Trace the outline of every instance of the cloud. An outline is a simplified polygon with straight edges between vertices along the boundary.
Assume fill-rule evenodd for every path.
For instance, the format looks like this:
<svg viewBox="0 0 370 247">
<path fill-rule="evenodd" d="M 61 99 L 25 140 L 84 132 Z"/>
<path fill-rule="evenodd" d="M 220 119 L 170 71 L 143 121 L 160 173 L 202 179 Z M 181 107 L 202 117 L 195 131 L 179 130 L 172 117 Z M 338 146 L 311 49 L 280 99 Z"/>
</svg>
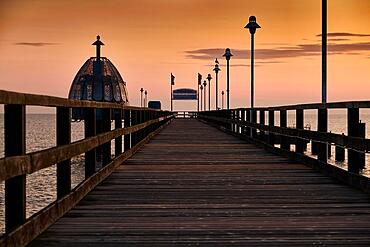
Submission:
<svg viewBox="0 0 370 247">
<path fill-rule="evenodd" d="M 313 43 L 311 44 L 302 44 L 294 46 L 286 47 L 280 47 L 265 49 L 256 49 L 256 59 L 263 60 L 279 59 L 300 57 L 315 56 L 321 54 L 321 44 L 317 43 Z M 332 55 L 337 54 L 346 54 L 350 55 L 364 51 L 370 51 L 370 42 L 358 42 L 360 43 L 355 43 L 339 44 L 335 43 L 329 44 L 328 49 L 328 54 Z M 204 60 L 208 60 L 216 58 L 216 57 L 221 58 L 224 53 L 224 48 L 211 48 L 207 49 L 201 49 L 185 51 L 186 57 L 190 59 Z M 250 50 L 236 49 L 231 49 L 232 54 L 234 55 L 232 59 L 250 59 Z"/>
<path fill-rule="evenodd" d="M 370 34 L 359 34 L 343 32 L 333 32 L 331 33 L 327 33 L 328 37 L 370 37 Z M 318 34 L 315 36 L 320 37 L 322 36 L 322 34 Z"/>
<path fill-rule="evenodd" d="M 58 43 L 54 43 L 42 42 L 17 42 L 19 43 L 14 43 L 14 45 L 25 46 L 41 47 L 46 46 L 54 45 L 58 45 Z"/>
<path fill-rule="evenodd" d="M 328 41 L 333 41 L 331 42 L 335 41 L 333 42 L 342 41 L 350 41 L 350 39 L 342 38 L 329 38 Z"/>
</svg>

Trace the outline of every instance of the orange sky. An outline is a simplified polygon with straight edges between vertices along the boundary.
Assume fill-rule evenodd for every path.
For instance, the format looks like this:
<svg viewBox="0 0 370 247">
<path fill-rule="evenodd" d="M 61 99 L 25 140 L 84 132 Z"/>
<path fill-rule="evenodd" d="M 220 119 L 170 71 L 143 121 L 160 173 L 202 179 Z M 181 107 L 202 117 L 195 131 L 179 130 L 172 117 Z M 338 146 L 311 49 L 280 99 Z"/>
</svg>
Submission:
<svg viewBox="0 0 370 247">
<path fill-rule="evenodd" d="M 222 51 L 229 46 L 235 55 L 231 62 L 231 107 L 249 106 L 249 84 L 250 72 L 248 54 L 250 36 L 248 31 L 243 28 L 252 14 L 257 16 L 257 21 L 263 27 L 256 33 L 256 106 L 313 102 L 319 102 L 321 95 L 321 78 L 320 37 L 316 37 L 321 31 L 321 0 L 315 0 L 167 0 L 91 0 L 87 1 L 69 0 L 59 1 L 37 0 L 1 0 L 0 5 L 0 89 L 67 97 L 70 85 L 77 71 L 87 58 L 94 55 L 94 49 L 91 45 L 98 33 L 105 44 L 102 51 L 116 66 L 127 83 L 131 104 L 139 105 L 139 89 L 143 87 L 148 90 L 150 99 L 160 99 L 165 108 L 169 108 L 169 73 L 176 75 L 176 87 L 196 87 L 197 72 L 205 76 L 210 73 L 216 55 L 223 66 Z M 332 35 L 329 50 L 332 54 L 328 58 L 328 101 L 353 100 L 369 100 L 370 90 L 370 0 L 329 0 L 328 29 L 330 33 L 348 33 Z M 196 102 L 175 102 L 175 109 L 196 109 Z M 225 90 L 225 68 L 221 67 L 219 89 Z"/>
</svg>

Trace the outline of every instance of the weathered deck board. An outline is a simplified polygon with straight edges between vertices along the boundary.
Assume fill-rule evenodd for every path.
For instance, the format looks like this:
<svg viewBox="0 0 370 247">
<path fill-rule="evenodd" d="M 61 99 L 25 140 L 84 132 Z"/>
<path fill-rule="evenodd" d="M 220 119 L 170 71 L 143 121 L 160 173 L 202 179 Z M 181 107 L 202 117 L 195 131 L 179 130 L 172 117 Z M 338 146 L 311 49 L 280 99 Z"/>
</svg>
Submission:
<svg viewBox="0 0 370 247">
<path fill-rule="evenodd" d="M 72 210 L 31 244 L 33 246 L 109 246 L 113 245 L 132 246 L 254 246 L 301 246 L 324 245 L 370 246 L 370 200 L 368 195 L 343 185 L 300 164 L 293 163 L 283 158 L 273 155 L 195 120 L 176 120 L 170 125 L 87 196 Z"/>
</svg>

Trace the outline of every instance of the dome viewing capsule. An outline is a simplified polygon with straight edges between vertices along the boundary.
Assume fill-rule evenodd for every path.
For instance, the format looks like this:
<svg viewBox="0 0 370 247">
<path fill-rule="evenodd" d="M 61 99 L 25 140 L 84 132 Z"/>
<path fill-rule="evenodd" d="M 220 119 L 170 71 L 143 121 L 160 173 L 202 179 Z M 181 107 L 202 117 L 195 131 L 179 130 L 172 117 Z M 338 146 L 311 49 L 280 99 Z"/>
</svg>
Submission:
<svg viewBox="0 0 370 247">
<path fill-rule="evenodd" d="M 108 58 L 100 56 L 100 48 L 104 45 L 100 40 L 100 36 L 97 36 L 97 40 L 92 45 L 96 46 L 96 57 L 91 57 L 85 62 L 76 75 L 71 85 L 68 98 L 75 100 L 83 100 L 119 103 L 126 105 L 129 103 L 127 90 L 126 87 L 126 83 L 122 78 L 120 74 L 116 68 Z"/>
</svg>

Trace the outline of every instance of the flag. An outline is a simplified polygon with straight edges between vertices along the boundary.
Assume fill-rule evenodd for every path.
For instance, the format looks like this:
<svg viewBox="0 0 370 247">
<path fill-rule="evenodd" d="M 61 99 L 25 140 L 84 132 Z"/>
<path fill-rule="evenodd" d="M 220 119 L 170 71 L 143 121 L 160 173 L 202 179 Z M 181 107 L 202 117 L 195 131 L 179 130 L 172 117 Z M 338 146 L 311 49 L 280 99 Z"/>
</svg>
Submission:
<svg viewBox="0 0 370 247">
<path fill-rule="evenodd" d="M 201 85 L 202 81 L 202 76 L 199 72 L 198 74 L 198 85 Z"/>
<path fill-rule="evenodd" d="M 175 77 L 171 72 L 171 85 L 175 85 Z"/>
</svg>

